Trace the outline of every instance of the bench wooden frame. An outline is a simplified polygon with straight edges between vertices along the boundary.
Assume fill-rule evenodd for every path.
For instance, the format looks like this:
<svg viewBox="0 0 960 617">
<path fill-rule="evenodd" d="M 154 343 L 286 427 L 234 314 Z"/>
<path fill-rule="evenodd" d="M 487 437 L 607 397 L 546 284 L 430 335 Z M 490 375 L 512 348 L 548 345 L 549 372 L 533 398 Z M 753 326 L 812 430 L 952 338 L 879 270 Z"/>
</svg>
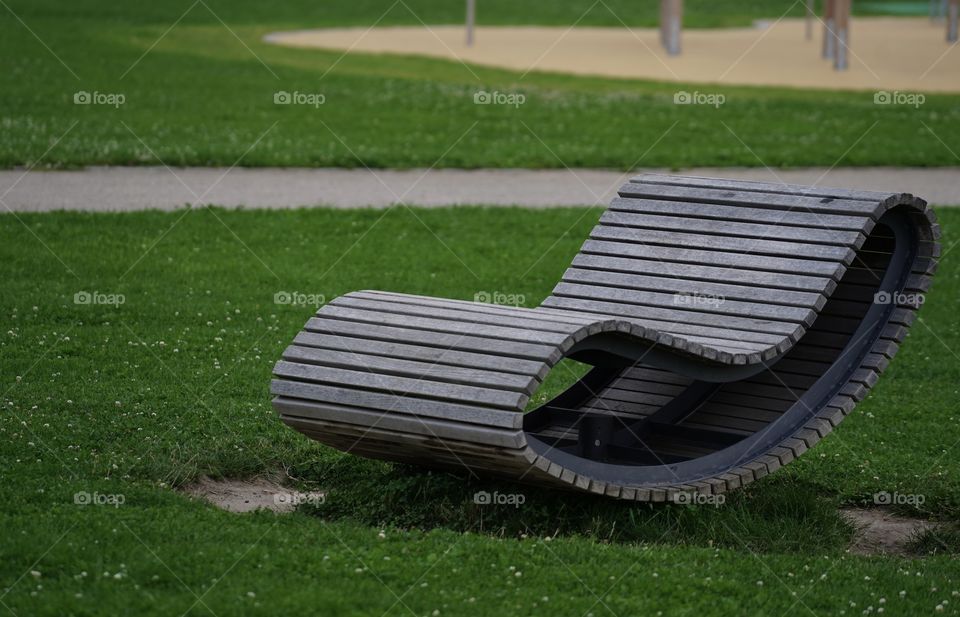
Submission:
<svg viewBox="0 0 960 617">
<path fill-rule="evenodd" d="M 273 405 L 286 424 L 332 447 L 367 457 L 501 475 L 525 482 L 578 489 L 629 500 L 666 501 L 693 493 L 720 494 L 767 475 L 806 451 L 833 429 L 867 393 L 897 351 L 928 288 L 939 254 L 939 227 L 924 201 L 911 195 L 648 174 L 626 182 L 551 295 L 537 308 L 519 308 L 374 291 L 355 292 L 336 299 L 310 319 L 274 368 Z M 583 379 L 544 406 L 525 414 L 524 408 L 551 368 L 566 356 L 594 366 Z"/>
</svg>

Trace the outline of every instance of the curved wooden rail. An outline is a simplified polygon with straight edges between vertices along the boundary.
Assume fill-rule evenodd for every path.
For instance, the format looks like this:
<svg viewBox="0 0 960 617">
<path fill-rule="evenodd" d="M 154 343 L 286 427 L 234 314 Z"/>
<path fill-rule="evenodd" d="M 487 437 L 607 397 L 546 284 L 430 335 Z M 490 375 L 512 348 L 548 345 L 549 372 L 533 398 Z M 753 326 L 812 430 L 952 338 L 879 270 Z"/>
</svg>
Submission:
<svg viewBox="0 0 960 617">
<path fill-rule="evenodd" d="M 505 475 L 521 481 L 580 489 L 626 499 L 662 501 L 691 493 L 719 493 L 746 484 L 783 466 L 825 436 L 862 399 L 895 354 L 929 286 L 939 252 L 939 229 L 924 201 L 914 196 L 649 174 L 625 183 L 550 297 L 539 308 L 527 309 L 373 291 L 350 293 L 322 308 L 296 337 L 274 369 L 274 406 L 286 424 L 330 446 L 368 457 Z M 548 404 L 524 415 L 525 405 L 553 366 L 566 356 L 595 366 L 583 379 Z"/>
</svg>

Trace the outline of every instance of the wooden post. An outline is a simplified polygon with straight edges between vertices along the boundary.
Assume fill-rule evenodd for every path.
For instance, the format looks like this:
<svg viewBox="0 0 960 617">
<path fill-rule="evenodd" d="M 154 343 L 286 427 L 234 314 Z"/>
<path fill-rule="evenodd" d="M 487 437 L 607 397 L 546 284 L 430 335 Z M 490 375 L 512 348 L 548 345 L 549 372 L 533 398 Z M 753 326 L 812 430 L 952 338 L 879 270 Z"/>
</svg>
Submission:
<svg viewBox="0 0 960 617">
<path fill-rule="evenodd" d="M 811 40 L 813 36 L 813 20 L 815 13 L 815 0 L 805 0 L 806 9 L 805 32 L 805 37 L 807 40 Z"/>
<path fill-rule="evenodd" d="M 475 16 L 475 8 L 476 0 L 466 0 L 466 44 L 469 48 L 473 46 L 474 38 Z"/>
<path fill-rule="evenodd" d="M 947 42 L 954 43 L 958 41 L 958 18 L 960 18 L 960 0 L 950 0 L 947 10 Z"/>
<path fill-rule="evenodd" d="M 852 0 L 835 0 L 835 31 L 836 35 L 834 59 L 834 70 L 841 71 L 848 69 L 848 58 L 849 35 L 850 16 Z"/>
<path fill-rule="evenodd" d="M 835 36 L 834 32 L 835 26 L 835 16 L 836 0 L 824 0 L 823 7 L 823 20 L 824 26 L 822 52 L 822 57 L 826 59 L 833 59 L 835 47 Z"/>
<path fill-rule="evenodd" d="M 660 30 L 661 42 L 669 55 L 679 55 L 681 50 L 682 8 L 683 0 L 661 0 L 661 15 Z"/>
</svg>

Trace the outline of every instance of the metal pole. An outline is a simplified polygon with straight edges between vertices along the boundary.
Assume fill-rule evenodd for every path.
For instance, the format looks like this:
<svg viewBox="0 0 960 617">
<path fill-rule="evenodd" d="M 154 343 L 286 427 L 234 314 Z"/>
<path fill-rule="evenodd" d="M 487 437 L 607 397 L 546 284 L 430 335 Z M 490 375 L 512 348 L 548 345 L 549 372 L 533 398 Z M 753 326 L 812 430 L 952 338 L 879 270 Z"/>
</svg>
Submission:
<svg viewBox="0 0 960 617">
<path fill-rule="evenodd" d="M 947 42 L 954 43 L 958 41 L 958 17 L 960 17 L 960 0 L 950 0 L 947 10 Z"/>
<path fill-rule="evenodd" d="M 834 32 L 835 22 L 835 18 L 836 0 L 824 0 L 823 9 L 823 20 L 824 26 L 822 52 L 822 57 L 826 59 L 833 59 L 835 47 L 835 36 Z"/>
<path fill-rule="evenodd" d="M 664 0 L 664 19 L 662 23 L 662 27 L 664 39 L 664 43 L 666 50 L 669 55 L 679 55 L 681 51 L 681 42 L 682 14 L 683 4 L 682 0 Z"/>
<path fill-rule="evenodd" d="M 474 40 L 475 12 L 475 8 L 476 0 L 466 0 L 466 45 L 469 47 L 473 46 Z"/>
<path fill-rule="evenodd" d="M 813 19 L 815 12 L 815 0 L 806 0 L 805 4 L 806 6 L 805 35 L 806 40 L 811 40 L 813 36 Z"/>
<path fill-rule="evenodd" d="M 836 0 L 836 7 L 835 26 L 836 36 L 834 60 L 834 70 L 841 71 L 848 69 L 847 54 L 849 43 L 849 25 L 852 0 Z"/>
</svg>

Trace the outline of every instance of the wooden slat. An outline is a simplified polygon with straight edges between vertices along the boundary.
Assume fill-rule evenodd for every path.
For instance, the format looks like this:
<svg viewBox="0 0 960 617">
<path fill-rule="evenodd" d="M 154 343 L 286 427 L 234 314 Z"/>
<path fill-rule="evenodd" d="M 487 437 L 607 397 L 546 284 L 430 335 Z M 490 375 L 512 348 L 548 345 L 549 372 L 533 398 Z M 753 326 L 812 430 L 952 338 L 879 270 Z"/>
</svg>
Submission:
<svg viewBox="0 0 960 617">
<path fill-rule="evenodd" d="M 661 331 L 736 339 L 740 332 L 750 332 L 762 335 L 779 335 L 772 340 L 779 341 L 786 337 L 797 336 L 802 329 L 801 325 L 784 322 L 680 311 L 672 308 L 653 307 L 572 297 L 552 296 L 544 301 L 547 306 L 587 312 L 594 311 L 601 315 L 620 314 L 624 318 Z M 725 330 L 728 337 L 723 337 Z"/>
<path fill-rule="evenodd" d="M 488 354 L 453 350 L 440 347 L 432 347 L 381 340 L 372 340 L 328 334 L 301 332 L 294 339 L 295 344 L 308 347 L 415 360 L 426 362 L 465 367 L 481 367 L 507 373 L 523 375 L 533 375 L 541 379 L 547 374 L 543 362 L 520 359 L 495 353 Z"/>
<path fill-rule="evenodd" d="M 662 246 L 627 241 L 591 239 L 586 241 L 582 248 L 581 253 L 607 256 L 651 259 L 668 263 L 686 263 L 731 268 L 740 268 L 765 272 L 799 273 L 805 275 L 826 277 L 839 280 L 845 269 L 843 265 L 833 261 L 823 261 L 765 256 L 761 258 L 756 254 L 727 252 L 704 250 L 699 246 L 688 248 L 672 246 Z"/>
<path fill-rule="evenodd" d="M 281 398 L 276 401 L 277 408 L 282 412 L 285 421 L 300 421 L 314 423 L 339 424 L 344 435 L 352 431 L 361 440 L 368 431 L 393 431 L 444 440 L 449 439 L 508 448 L 520 447 L 522 440 L 517 430 L 496 430 L 481 426 L 472 426 L 459 423 L 384 416 L 378 417 L 371 417 L 362 411 L 322 406 L 305 405 L 298 401 Z M 356 418 L 356 423 L 346 422 L 328 419 L 336 417 L 343 418 Z"/>
<path fill-rule="evenodd" d="M 505 327 L 464 322 L 452 321 L 440 318 L 419 317 L 411 315 L 391 314 L 351 307 L 327 305 L 322 312 L 325 322 L 334 319 L 379 325 L 386 325 L 419 329 L 429 331 L 469 335 L 481 335 L 488 338 L 521 341 L 544 345 L 557 345 L 569 338 L 566 334 L 559 332 L 550 332 L 514 327 Z"/>
<path fill-rule="evenodd" d="M 856 254 L 853 248 L 758 239 L 747 239 L 670 231 L 642 230 L 602 225 L 594 228 L 590 235 L 592 239 L 631 243 L 649 244 L 681 248 L 707 249 L 713 251 L 734 253 L 744 255 L 752 255 L 754 264 L 761 261 L 760 256 L 767 255 L 780 256 L 832 262 L 836 264 L 849 263 Z"/>
<path fill-rule="evenodd" d="M 492 326 L 558 333 L 565 335 L 579 327 L 569 323 L 560 323 L 538 319 L 536 313 L 509 315 L 467 311 L 457 308 L 443 308 L 420 303 L 416 304 L 409 304 L 388 299 L 379 300 L 349 296 L 342 296 L 334 301 L 331 306 L 354 308 L 386 315 L 399 315 L 443 320 L 448 323 L 454 322 L 479 325 L 483 327 Z"/>
<path fill-rule="evenodd" d="M 278 377 L 313 383 L 332 384 L 362 388 L 389 393 L 401 396 L 416 396 L 425 398 L 475 403 L 510 410 L 522 410 L 528 397 L 519 393 L 496 389 L 476 387 L 380 374 L 359 370 L 350 370 L 299 364 L 281 360 L 274 366 L 274 374 Z"/>
<path fill-rule="evenodd" d="M 522 416 L 516 412 L 491 409 L 478 405 L 462 405 L 455 403 L 412 397 L 407 397 L 361 389 L 352 389 L 328 384 L 322 385 L 276 379 L 271 382 L 271 393 L 278 396 L 301 399 L 304 404 L 315 403 L 330 406 L 349 407 L 368 410 L 372 412 L 411 415 L 504 428 L 518 428 L 522 422 Z"/>
<path fill-rule="evenodd" d="M 879 202 L 892 195 L 888 193 L 829 187 L 813 187 L 780 183 L 683 176 L 671 176 L 663 174 L 644 174 L 630 179 L 630 188 L 637 184 L 646 185 L 658 184 L 668 186 L 673 190 L 680 188 L 707 190 L 723 192 L 754 192 L 769 195 L 782 195 L 790 198 L 803 197 L 823 199 L 864 201 L 874 208 Z M 846 213 L 855 211 L 851 205 Z M 865 210 L 861 204 L 853 204 Z M 799 202 L 804 206 L 808 202 Z"/>
<path fill-rule="evenodd" d="M 456 366 L 434 362 L 427 362 L 346 351 L 319 349 L 292 345 L 283 352 L 283 359 L 296 363 L 369 372 L 379 374 L 401 376 L 458 384 L 485 386 L 522 392 L 531 395 L 538 381 L 528 376 L 502 372 L 493 367 L 485 368 Z"/>
<path fill-rule="evenodd" d="M 677 294 L 652 292 L 635 293 L 631 290 L 614 287 L 561 282 L 554 289 L 553 296 L 581 298 L 592 300 L 656 307 L 672 310 L 678 312 L 677 321 L 681 315 L 693 313 L 697 323 L 710 323 L 705 316 L 714 316 L 712 322 L 722 327 L 722 320 L 724 316 L 769 320 L 794 324 L 812 324 L 816 315 L 811 308 L 725 300 L 717 304 L 707 303 L 684 304 L 682 300 L 678 303 Z"/>
<path fill-rule="evenodd" d="M 393 302 L 421 306 L 431 306 L 441 308 L 454 308 L 461 311 L 473 313 L 481 313 L 513 317 L 527 317 L 543 322 L 556 322 L 575 325 L 580 325 L 591 322 L 589 318 L 573 313 L 544 311 L 540 308 L 532 308 L 497 305 L 472 301 L 441 298 L 432 298 L 423 296 L 374 291 L 352 292 L 349 297 L 353 297 L 382 300 L 389 300 Z"/>
<path fill-rule="evenodd" d="M 805 244 L 819 244 L 848 247 L 861 245 L 865 238 L 859 229 L 855 231 L 843 231 L 797 227 L 773 223 L 752 223 L 648 214 L 639 212 L 625 212 L 614 210 L 609 210 L 600 217 L 600 224 L 647 230 L 665 230 L 693 232 L 714 236 L 777 240 Z"/>
<path fill-rule="evenodd" d="M 637 199 L 616 197 L 612 201 L 608 209 L 616 211 L 654 213 L 699 219 L 760 222 L 818 229 L 831 229 L 861 232 L 869 216 L 853 216 L 825 213 L 811 213 L 803 211 L 777 210 L 760 207 L 749 207 L 738 205 L 707 204 L 648 199 Z"/>
<path fill-rule="evenodd" d="M 709 266 L 661 261 L 653 259 L 640 259 L 581 253 L 574 258 L 571 267 L 614 272 L 638 273 L 668 277 L 672 280 L 689 281 L 715 281 L 729 284 L 746 285 L 762 288 L 793 290 L 818 294 L 824 293 L 829 295 L 836 287 L 836 280 L 823 276 L 819 277 L 785 273 L 743 269 L 733 266 Z"/>
<path fill-rule="evenodd" d="M 561 279 L 573 283 L 583 283 L 628 289 L 632 290 L 680 294 L 692 294 L 722 298 L 724 302 L 731 300 L 800 307 L 819 310 L 826 303 L 826 298 L 818 293 L 814 293 L 731 284 L 723 282 L 687 281 L 681 279 L 595 270 L 585 270 L 577 268 L 569 268 Z"/>
<path fill-rule="evenodd" d="M 338 334 L 377 341 L 393 341 L 446 350 L 461 350 L 471 352 L 483 352 L 517 358 L 553 362 L 560 359 L 561 354 L 553 345 L 528 343 L 457 333 L 451 333 L 403 327 L 386 326 L 368 322 L 355 322 L 327 319 L 325 310 L 322 318 L 310 318 L 305 327 L 305 332 L 324 334 Z"/>
</svg>

